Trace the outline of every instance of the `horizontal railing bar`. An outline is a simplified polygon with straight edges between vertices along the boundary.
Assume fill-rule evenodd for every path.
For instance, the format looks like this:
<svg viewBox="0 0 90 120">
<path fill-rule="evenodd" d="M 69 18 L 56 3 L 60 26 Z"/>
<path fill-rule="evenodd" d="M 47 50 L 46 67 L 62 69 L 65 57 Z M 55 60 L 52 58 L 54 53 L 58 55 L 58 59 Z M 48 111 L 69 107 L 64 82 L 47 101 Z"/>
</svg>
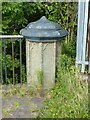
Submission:
<svg viewBox="0 0 90 120">
<path fill-rule="evenodd" d="M 90 63 L 87 61 L 83 62 L 81 61 L 76 61 L 76 64 L 83 64 L 88 65 Z"/>
<path fill-rule="evenodd" d="M 23 38 L 23 36 L 19 35 L 0 35 L 0 38 Z"/>
</svg>

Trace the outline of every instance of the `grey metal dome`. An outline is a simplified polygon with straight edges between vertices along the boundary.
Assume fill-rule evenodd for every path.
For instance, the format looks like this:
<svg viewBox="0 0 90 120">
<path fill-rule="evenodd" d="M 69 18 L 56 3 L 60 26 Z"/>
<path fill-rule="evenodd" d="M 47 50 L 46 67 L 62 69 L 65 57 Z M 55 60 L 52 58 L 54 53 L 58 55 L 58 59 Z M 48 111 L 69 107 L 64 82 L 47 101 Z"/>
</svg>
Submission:
<svg viewBox="0 0 90 120">
<path fill-rule="evenodd" d="M 50 21 L 44 16 L 43 15 L 40 19 L 35 22 L 32 22 L 27 25 L 27 27 L 23 28 L 25 29 L 20 30 L 20 34 L 24 36 L 25 38 L 29 38 L 30 41 L 41 42 L 51 42 L 56 41 L 61 39 L 59 38 L 62 38 L 66 36 L 68 34 L 67 31 L 62 29 L 60 25 L 61 24 L 59 24 L 55 22 Z"/>
</svg>

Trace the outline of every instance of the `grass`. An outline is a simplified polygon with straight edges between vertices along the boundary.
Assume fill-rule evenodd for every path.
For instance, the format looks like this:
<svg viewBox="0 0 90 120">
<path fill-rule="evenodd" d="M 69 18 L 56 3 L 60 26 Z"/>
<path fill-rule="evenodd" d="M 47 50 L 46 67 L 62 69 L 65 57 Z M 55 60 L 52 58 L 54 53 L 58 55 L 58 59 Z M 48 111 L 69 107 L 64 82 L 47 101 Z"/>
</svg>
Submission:
<svg viewBox="0 0 90 120">
<path fill-rule="evenodd" d="M 3 108 L 2 111 L 3 116 L 6 117 L 11 114 L 11 113 L 17 109 L 17 107 L 21 106 L 21 103 L 17 101 L 16 101 L 12 107 L 7 108 Z M 10 99 L 9 101 L 5 101 L 8 102 L 10 103 Z"/>
<path fill-rule="evenodd" d="M 2 85 L 2 95 L 5 96 L 11 96 L 16 95 L 21 97 L 26 96 L 31 96 L 32 97 L 37 96 L 41 96 L 41 92 L 43 92 L 39 89 L 41 88 L 32 87 L 25 84 L 21 85 L 7 85 L 9 86 Z"/>
<path fill-rule="evenodd" d="M 21 106 L 21 103 L 17 101 L 16 103 L 15 101 L 15 106 L 17 107 Z"/>
<path fill-rule="evenodd" d="M 2 111 L 3 116 L 6 117 L 15 110 L 15 105 L 14 107 L 6 109 L 7 108 L 3 108 Z"/>
<path fill-rule="evenodd" d="M 2 112 L 4 116 L 7 116 L 9 113 L 9 111 L 5 109 L 3 109 Z"/>
<path fill-rule="evenodd" d="M 58 58 L 58 64 L 57 77 L 56 84 L 54 88 L 48 92 L 47 96 L 47 100 L 44 101 L 44 106 L 40 112 L 39 116 L 36 118 L 90 118 L 89 113 L 88 102 L 88 83 L 87 81 L 83 81 L 81 76 L 77 70 L 79 76 L 76 76 L 76 70 L 74 66 L 72 65 L 71 64 L 71 59 L 68 59 L 68 57 L 66 62 L 66 56 L 63 55 Z"/>
</svg>

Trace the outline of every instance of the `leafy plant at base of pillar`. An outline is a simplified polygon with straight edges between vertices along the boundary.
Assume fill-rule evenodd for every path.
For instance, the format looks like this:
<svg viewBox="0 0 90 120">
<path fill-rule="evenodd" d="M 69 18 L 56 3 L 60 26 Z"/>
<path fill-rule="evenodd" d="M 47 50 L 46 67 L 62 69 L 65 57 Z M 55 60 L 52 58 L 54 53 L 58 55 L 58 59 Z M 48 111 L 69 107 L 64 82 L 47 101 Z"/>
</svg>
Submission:
<svg viewBox="0 0 90 120">
<path fill-rule="evenodd" d="M 37 73 L 37 77 L 39 84 L 40 88 L 41 87 L 43 86 L 44 74 L 42 70 L 38 70 Z"/>
</svg>

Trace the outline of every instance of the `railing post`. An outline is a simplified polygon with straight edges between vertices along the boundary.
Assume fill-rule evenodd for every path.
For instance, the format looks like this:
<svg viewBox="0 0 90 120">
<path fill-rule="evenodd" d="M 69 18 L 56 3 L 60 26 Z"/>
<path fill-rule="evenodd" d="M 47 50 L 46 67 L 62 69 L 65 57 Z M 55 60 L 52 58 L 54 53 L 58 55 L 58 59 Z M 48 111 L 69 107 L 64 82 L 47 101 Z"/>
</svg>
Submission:
<svg viewBox="0 0 90 120">
<path fill-rule="evenodd" d="M 8 83 L 7 78 L 7 70 L 6 57 L 6 39 L 4 39 L 4 62 L 5 74 L 5 81 L 7 86 L 7 81 Z"/>
<path fill-rule="evenodd" d="M 2 39 L 0 39 L 0 84 L 2 84 Z"/>
<path fill-rule="evenodd" d="M 82 45 L 83 41 L 83 33 L 84 19 L 84 14 L 85 2 L 81 2 L 81 0 L 79 0 L 78 5 L 78 21 L 77 34 L 77 40 L 76 53 L 76 66 L 78 66 L 78 62 L 82 61 L 82 53 L 83 45 L 82 47 L 83 43 Z"/>
<path fill-rule="evenodd" d="M 87 32 L 88 18 L 88 10 L 89 0 L 87 0 L 85 3 L 85 13 L 84 22 L 84 26 L 83 39 L 83 43 L 82 56 L 82 66 L 81 71 L 83 74 L 85 70 L 85 66 L 86 54 L 86 46 L 87 36 Z"/>
<path fill-rule="evenodd" d="M 22 85 L 22 42 L 20 38 L 20 81 Z"/>
<path fill-rule="evenodd" d="M 12 39 L 12 63 L 13 75 L 13 84 L 15 84 L 15 77 L 14 64 L 14 41 Z"/>
</svg>

